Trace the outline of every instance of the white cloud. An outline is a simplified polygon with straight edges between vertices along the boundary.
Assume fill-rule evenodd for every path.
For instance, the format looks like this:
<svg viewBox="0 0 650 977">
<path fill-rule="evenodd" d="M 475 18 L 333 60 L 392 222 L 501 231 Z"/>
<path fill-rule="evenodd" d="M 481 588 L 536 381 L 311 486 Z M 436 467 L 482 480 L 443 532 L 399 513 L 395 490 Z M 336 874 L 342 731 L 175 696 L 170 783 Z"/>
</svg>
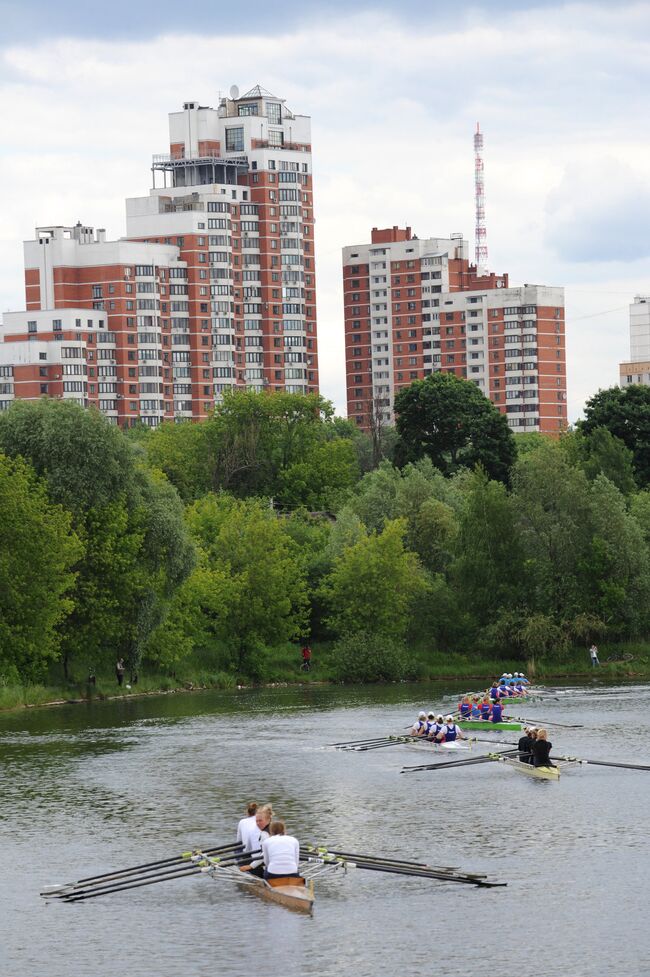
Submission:
<svg viewBox="0 0 650 977">
<path fill-rule="evenodd" d="M 343 410 L 345 397 L 340 261 L 341 246 L 367 240 L 371 226 L 410 223 L 420 236 L 473 231 L 473 128 L 478 118 L 485 133 L 487 211 L 490 264 L 498 271 L 509 271 L 513 282 L 534 281 L 567 285 L 570 418 L 596 388 L 616 381 L 618 360 L 627 356 L 627 302 L 650 285 L 650 260 L 628 261 L 641 247 L 634 201 L 644 183 L 637 162 L 647 156 L 647 139 L 642 124 L 647 108 L 650 7 L 643 3 L 609 7 L 581 4 L 490 17 L 474 10 L 459 25 L 409 24 L 382 14 L 365 14 L 261 36 L 168 35 L 134 43 L 62 40 L 0 50 L 0 95 L 7 148 L 2 164 L 3 222 L 0 234 L 0 309 L 23 305 L 21 241 L 40 223 L 81 221 L 107 227 L 110 237 L 124 233 L 124 198 L 148 192 L 150 154 L 166 150 L 166 114 L 191 97 L 211 105 L 235 81 L 242 89 L 258 82 L 286 99 L 294 111 L 311 114 L 313 125 L 321 389 Z"/>
</svg>

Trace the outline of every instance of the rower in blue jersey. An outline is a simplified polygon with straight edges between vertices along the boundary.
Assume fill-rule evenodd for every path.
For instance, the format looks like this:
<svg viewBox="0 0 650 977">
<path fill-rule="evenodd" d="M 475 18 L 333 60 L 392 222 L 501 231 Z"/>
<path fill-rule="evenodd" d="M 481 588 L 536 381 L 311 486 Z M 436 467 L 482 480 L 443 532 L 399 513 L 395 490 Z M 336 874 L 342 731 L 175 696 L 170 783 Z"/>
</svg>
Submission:
<svg viewBox="0 0 650 977">
<path fill-rule="evenodd" d="M 495 680 L 493 682 L 489 691 L 489 698 L 494 700 L 498 699 L 500 695 L 500 691 L 499 686 Z"/>
<path fill-rule="evenodd" d="M 432 712 L 428 712 L 425 733 L 423 734 L 427 739 L 430 734 L 432 729 L 435 725 L 435 714 Z"/>
<path fill-rule="evenodd" d="M 481 719 L 480 697 L 476 695 L 472 697 L 471 719 Z"/>
<path fill-rule="evenodd" d="M 458 711 L 461 719 L 465 719 L 470 717 L 472 710 L 472 704 L 470 700 L 469 695 L 465 695 L 459 704 Z"/>
<path fill-rule="evenodd" d="M 485 720 L 485 721 L 489 720 L 492 708 L 492 703 L 488 697 L 486 696 L 482 701 L 480 705 L 480 713 L 481 719 Z"/>
<path fill-rule="evenodd" d="M 499 700 L 492 705 L 491 720 L 494 724 L 502 721 L 503 715 L 503 708 Z"/>
<path fill-rule="evenodd" d="M 442 715 L 438 715 L 435 722 L 432 726 L 429 734 L 427 738 L 428 739 L 433 742 L 444 742 L 444 723 Z"/>
<path fill-rule="evenodd" d="M 426 731 L 426 724 L 427 716 L 425 712 L 421 711 L 418 715 L 418 718 L 414 724 L 410 731 L 410 735 L 415 736 L 424 736 Z"/>
<path fill-rule="evenodd" d="M 454 721 L 453 716 L 449 715 L 446 718 L 445 724 L 443 728 L 444 736 L 444 742 L 454 742 L 458 739 L 463 739 L 464 737 L 460 729 Z"/>
</svg>

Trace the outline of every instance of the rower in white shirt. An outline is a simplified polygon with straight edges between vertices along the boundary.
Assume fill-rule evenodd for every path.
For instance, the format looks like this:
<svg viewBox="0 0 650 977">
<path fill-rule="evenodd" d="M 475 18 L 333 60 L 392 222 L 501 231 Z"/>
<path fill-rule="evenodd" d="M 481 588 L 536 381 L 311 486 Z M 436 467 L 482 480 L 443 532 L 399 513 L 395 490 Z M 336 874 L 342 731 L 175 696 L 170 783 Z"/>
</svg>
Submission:
<svg viewBox="0 0 650 977">
<path fill-rule="evenodd" d="M 298 872 L 300 855 L 298 841 L 295 837 L 285 834 L 285 823 L 279 820 L 271 822 L 270 829 L 270 836 L 262 842 L 262 849 L 264 865 L 264 878 L 268 879 L 288 877 L 300 877 Z"/>
<path fill-rule="evenodd" d="M 268 829 L 273 816 L 272 806 L 268 804 L 257 809 L 253 826 L 247 824 L 248 819 L 243 819 L 242 826 L 242 845 L 245 853 L 256 853 L 249 866 L 240 866 L 244 869 L 259 877 L 263 877 L 264 867 L 261 852 L 263 842 L 269 837 Z"/>
<path fill-rule="evenodd" d="M 244 838 L 248 836 L 255 828 L 255 816 L 258 806 L 256 802 L 252 802 L 247 805 L 247 817 L 243 818 L 238 822 L 236 840 L 238 844 L 244 845 Z"/>
</svg>

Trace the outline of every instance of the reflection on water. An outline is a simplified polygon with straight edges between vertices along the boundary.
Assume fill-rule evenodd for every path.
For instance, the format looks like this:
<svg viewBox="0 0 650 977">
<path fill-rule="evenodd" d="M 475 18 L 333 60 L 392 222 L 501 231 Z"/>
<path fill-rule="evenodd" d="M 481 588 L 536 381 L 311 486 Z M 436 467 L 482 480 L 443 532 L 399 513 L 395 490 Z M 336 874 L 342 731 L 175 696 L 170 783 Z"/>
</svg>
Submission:
<svg viewBox="0 0 650 977">
<path fill-rule="evenodd" d="M 528 780 L 503 767 L 487 765 L 400 775 L 401 766 L 419 762 L 420 753 L 402 746 L 358 754 L 333 751 L 326 744 L 403 730 L 420 706 L 436 705 L 459 688 L 398 686 L 376 689 L 305 688 L 163 696 L 0 715 L 0 843 L 2 850 L 0 973 L 23 977 L 47 970 L 48 977 L 162 974 L 166 977 L 233 977 L 260 971 L 268 977 L 303 975 L 457 975 L 502 968 L 505 937 L 509 967 L 542 977 L 638 977 L 650 971 L 646 915 L 650 870 L 648 852 L 650 773 L 593 767 L 567 771 L 559 784 Z M 297 916 L 203 876 L 166 883 L 74 905 L 44 904 L 37 895 L 42 886 L 229 840 L 245 803 L 252 798 L 270 800 L 300 838 L 348 850 L 383 853 L 487 872 L 510 882 L 506 889 L 489 892 L 357 870 L 318 882 L 315 918 Z M 608 686 L 593 681 L 521 707 L 524 715 L 562 723 L 582 723 L 582 730 L 548 726 L 557 750 L 599 759 L 648 759 L 650 688 L 641 685 Z"/>
</svg>

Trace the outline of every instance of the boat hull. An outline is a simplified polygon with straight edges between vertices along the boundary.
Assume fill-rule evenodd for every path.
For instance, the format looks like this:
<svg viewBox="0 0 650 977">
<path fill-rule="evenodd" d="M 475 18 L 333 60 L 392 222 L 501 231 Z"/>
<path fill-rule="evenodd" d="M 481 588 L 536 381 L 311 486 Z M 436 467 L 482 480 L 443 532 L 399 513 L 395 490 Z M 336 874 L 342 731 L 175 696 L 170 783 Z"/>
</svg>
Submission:
<svg viewBox="0 0 650 977">
<path fill-rule="evenodd" d="M 488 720 L 459 720 L 458 725 L 463 731 L 472 730 L 476 731 L 483 730 L 507 730 L 518 731 L 522 729 L 522 724 L 515 721 L 503 721 L 494 723 Z"/>
<path fill-rule="evenodd" d="M 550 767 L 536 767 L 531 764 L 524 763 L 520 760 L 507 757 L 497 757 L 498 761 L 506 765 L 517 772 L 537 779 L 552 780 L 557 781 L 560 777 L 560 766 Z"/>
<path fill-rule="evenodd" d="M 266 880 L 260 879 L 258 884 L 251 885 L 251 891 L 260 897 L 289 909 L 305 913 L 312 913 L 314 902 L 313 888 L 304 884 L 304 880 L 299 880 L 290 878 Z"/>
</svg>

